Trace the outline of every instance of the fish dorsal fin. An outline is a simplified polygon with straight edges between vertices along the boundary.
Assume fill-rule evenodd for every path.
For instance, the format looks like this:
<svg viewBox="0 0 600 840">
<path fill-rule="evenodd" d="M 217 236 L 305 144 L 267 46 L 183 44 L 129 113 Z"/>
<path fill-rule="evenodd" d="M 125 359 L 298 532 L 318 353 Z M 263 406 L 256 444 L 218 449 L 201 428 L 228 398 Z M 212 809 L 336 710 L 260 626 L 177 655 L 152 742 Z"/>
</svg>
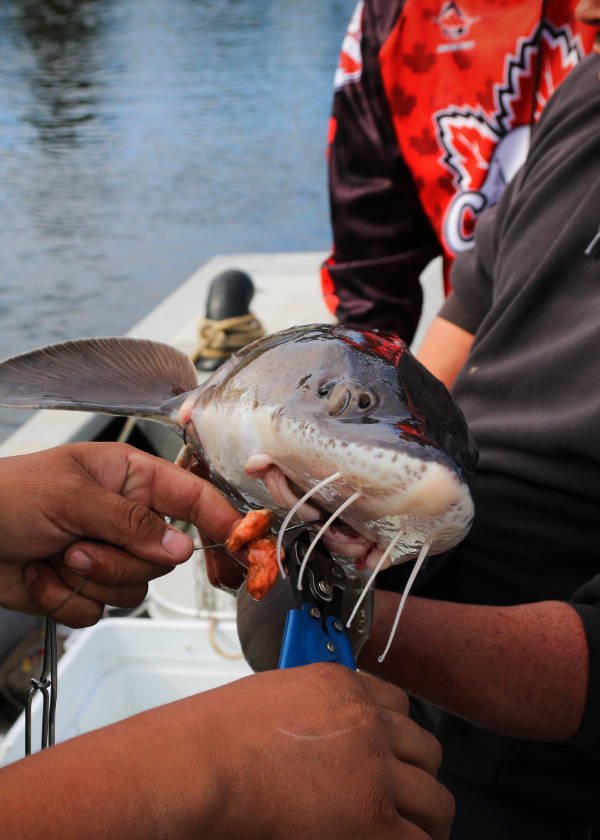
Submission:
<svg viewBox="0 0 600 840">
<path fill-rule="evenodd" d="M 0 363 L 0 405 L 9 407 L 69 409 L 148 417 L 175 423 L 170 417 L 178 397 L 198 387 L 197 373 L 189 358 L 182 352 L 166 344 L 131 338 L 93 338 L 68 341 L 21 354 Z"/>
</svg>

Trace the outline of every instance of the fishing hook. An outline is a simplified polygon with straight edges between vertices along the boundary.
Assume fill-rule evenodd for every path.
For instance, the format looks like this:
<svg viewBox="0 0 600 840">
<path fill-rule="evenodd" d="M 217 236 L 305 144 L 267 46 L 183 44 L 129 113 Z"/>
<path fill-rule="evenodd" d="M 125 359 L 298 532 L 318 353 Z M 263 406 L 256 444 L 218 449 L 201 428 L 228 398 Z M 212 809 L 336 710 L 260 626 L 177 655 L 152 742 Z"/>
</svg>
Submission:
<svg viewBox="0 0 600 840">
<path fill-rule="evenodd" d="M 289 526 L 285 529 L 285 533 L 296 529 L 315 524 L 319 524 L 320 520 L 312 520 Z M 218 544 L 213 544 L 205 546 L 200 546 L 193 549 L 194 552 L 209 549 L 226 547 L 226 541 Z M 273 536 L 277 537 L 279 534 L 279 532 L 273 532 Z"/>
</svg>

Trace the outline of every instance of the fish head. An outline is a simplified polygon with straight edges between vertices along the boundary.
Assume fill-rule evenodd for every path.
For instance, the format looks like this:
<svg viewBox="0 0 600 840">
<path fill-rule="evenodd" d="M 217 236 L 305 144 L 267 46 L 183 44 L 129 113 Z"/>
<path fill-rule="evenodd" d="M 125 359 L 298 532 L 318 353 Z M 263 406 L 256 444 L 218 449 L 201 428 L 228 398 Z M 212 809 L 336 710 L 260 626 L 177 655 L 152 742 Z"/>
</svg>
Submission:
<svg viewBox="0 0 600 840">
<path fill-rule="evenodd" d="M 341 511 L 322 536 L 333 557 L 358 569 L 375 566 L 392 541 L 387 563 L 416 558 L 423 543 L 431 543 L 430 554 L 444 552 L 462 540 L 470 528 L 474 510 L 469 488 L 478 453 L 461 412 L 442 383 L 426 370 L 397 336 L 328 325 L 311 325 L 285 330 L 254 342 L 224 364 L 198 393 L 192 394 L 181 410 L 180 423 L 189 425 L 192 440 L 209 465 L 216 484 L 247 504 L 272 507 L 280 519 L 305 495 L 313 493 L 296 511 L 301 520 L 326 522 L 336 511 Z"/>
</svg>

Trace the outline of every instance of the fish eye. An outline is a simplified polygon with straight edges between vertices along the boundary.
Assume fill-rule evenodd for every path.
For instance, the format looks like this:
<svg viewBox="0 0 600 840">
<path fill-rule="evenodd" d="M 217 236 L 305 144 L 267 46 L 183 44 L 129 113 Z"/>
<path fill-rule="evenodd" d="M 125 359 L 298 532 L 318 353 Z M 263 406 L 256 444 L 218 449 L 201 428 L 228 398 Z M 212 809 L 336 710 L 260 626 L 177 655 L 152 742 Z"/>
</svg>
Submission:
<svg viewBox="0 0 600 840">
<path fill-rule="evenodd" d="M 333 381 L 328 381 L 330 382 L 323 383 L 319 386 L 316 393 L 319 398 L 324 398 L 328 397 L 331 393 L 336 383 Z"/>
<path fill-rule="evenodd" d="M 367 392 L 361 392 L 358 396 L 357 400 L 357 404 L 360 409 L 365 410 L 371 408 L 373 404 L 373 400 L 371 395 Z"/>
</svg>

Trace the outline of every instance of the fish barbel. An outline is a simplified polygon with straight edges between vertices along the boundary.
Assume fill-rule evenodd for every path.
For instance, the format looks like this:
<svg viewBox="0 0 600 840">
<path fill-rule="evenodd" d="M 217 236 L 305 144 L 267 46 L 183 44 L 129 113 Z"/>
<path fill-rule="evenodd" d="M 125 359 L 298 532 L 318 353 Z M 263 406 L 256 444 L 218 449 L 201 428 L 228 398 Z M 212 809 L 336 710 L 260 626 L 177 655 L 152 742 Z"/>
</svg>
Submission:
<svg viewBox="0 0 600 840">
<path fill-rule="evenodd" d="M 197 372 L 188 357 L 171 346 L 139 339 L 117 338 L 74 340 L 24 353 L 0 363 L 0 405 L 13 407 L 73 409 L 147 418 L 175 426 L 193 446 L 199 459 L 207 463 L 211 479 L 240 507 L 271 507 L 280 521 L 292 510 L 303 519 L 329 521 L 322 538 L 334 558 L 361 570 L 416 558 L 427 543 L 429 555 L 444 552 L 462 540 L 470 528 L 474 512 L 469 485 L 478 454 L 464 419 L 445 387 L 416 360 L 404 343 L 395 336 L 329 325 L 307 325 L 278 332 L 252 343 L 226 361 L 211 377 L 198 386 Z"/>
</svg>

